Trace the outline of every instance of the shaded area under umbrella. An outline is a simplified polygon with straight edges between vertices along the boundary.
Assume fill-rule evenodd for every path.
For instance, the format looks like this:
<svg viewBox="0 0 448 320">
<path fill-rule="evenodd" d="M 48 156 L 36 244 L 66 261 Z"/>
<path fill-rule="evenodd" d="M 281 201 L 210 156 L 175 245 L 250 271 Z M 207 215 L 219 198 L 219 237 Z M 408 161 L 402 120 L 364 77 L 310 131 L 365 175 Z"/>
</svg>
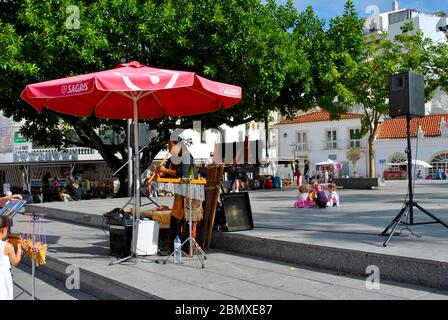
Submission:
<svg viewBox="0 0 448 320">
<path fill-rule="evenodd" d="M 136 254 L 137 225 L 136 221 L 140 220 L 140 204 L 139 151 L 138 120 L 166 117 L 182 117 L 214 112 L 223 108 L 227 109 L 240 101 L 242 97 L 242 91 L 241 87 L 209 80 L 190 72 L 152 68 L 135 61 L 125 64 L 120 64 L 114 69 L 27 85 L 20 97 L 40 112 L 45 108 L 61 113 L 78 116 L 95 116 L 99 118 L 114 119 L 133 119 L 134 131 L 134 204 L 135 216 L 133 230 L 133 253 Z"/>
</svg>

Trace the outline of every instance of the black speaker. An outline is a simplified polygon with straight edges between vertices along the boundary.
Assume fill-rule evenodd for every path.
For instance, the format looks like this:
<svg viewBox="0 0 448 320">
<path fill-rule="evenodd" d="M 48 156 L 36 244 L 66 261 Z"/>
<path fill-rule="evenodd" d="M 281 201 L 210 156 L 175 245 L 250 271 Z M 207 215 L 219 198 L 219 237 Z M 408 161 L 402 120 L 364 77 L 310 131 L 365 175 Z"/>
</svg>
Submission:
<svg viewBox="0 0 448 320">
<path fill-rule="evenodd" d="M 248 192 L 240 192 L 236 193 L 222 194 L 222 201 L 221 205 L 218 209 L 216 221 L 216 225 L 220 227 L 225 231 L 235 231 L 252 230 L 254 227 L 251 206 Z"/>
<path fill-rule="evenodd" d="M 390 77 L 389 111 L 389 115 L 393 118 L 398 117 L 421 117 L 425 116 L 425 85 L 423 76 L 412 72 L 408 72 L 399 74 Z"/>
<path fill-rule="evenodd" d="M 113 255 L 124 256 L 130 255 L 132 239 L 133 225 L 127 223 L 123 220 L 117 219 L 112 219 L 109 221 L 110 239 L 110 250 Z"/>
</svg>

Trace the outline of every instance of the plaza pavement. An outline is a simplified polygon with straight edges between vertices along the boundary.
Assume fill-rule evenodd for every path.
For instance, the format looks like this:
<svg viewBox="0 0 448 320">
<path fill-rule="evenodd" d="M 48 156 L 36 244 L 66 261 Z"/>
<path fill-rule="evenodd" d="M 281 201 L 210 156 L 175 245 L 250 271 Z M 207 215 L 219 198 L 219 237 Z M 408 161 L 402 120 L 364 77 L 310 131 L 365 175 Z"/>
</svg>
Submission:
<svg viewBox="0 0 448 320">
<path fill-rule="evenodd" d="M 64 282 L 57 280 L 48 274 L 41 272 L 38 267 L 35 274 L 35 300 L 98 300 L 94 297 L 85 293 L 81 290 L 71 290 L 67 289 Z M 31 267 L 23 262 L 17 267 L 13 267 L 12 271 L 14 287 L 13 291 L 14 293 L 14 300 L 32 300 L 32 286 Z"/>
<path fill-rule="evenodd" d="M 406 193 L 406 181 L 388 181 L 386 187 L 378 190 L 339 190 L 343 205 L 339 208 L 320 209 L 293 209 L 292 205 L 297 193 L 296 187 L 279 190 L 258 190 L 250 193 L 251 203 L 255 226 L 254 230 L 229 233 L 214 233 L 214 247 L 228 252 L 214 253 L 218 260 L 221 255 L 227 255 L 228 260 L 234 260 L 235 253 L 250 256 L 244 258 L 253 261 L 264 259 L 274 259 L 288 264 L 323 268 L 339 274 L 351 274 L 362 278 L 368 265 L 379 265 L 384 280 L 394 280 L 442 289 L 448 289 L 448 230 L 439 225 L 432 225 L 413 227 L 413 231 L 421 235 L 418 239 L 405 230 L 402 237 L 394 237 L 387 249 L 382 246 L 384 238 L 378 235 L 399 211 Z M 101 233 L 101 230 L 85 227 L 101 225 L 103 213 L 113 208 L 122 206 L 126 199 L 107 199 L 65 203 L 60 202 L 27 206 L 27 211 L 44 212 L 49 219 L 53 217 L 72 221 L 49 221 L 48 226 L 55 226 L 53 233 L 55 243 L 65 242 L 72 228 L 84 228 L 83 235 L 76 237 L 76 245 L 70 245 L 72 256 L 64 259 L 74 260 L 79 259 L 80 253 L 100 255 L 93 260 L 102 259 L 108 253 L 107 238 L 102 233 L 102 247 L 97 247 L 96 237 L 91 238 L 92 233 Z M 424 207 L 444 220 L 448 221 L 447 183 L 438 181 L 419 181 L 415 187 L 416 200 Z M 160 204 L 170 204 L 171 198 L 157 198 Z M 416 220 L 428 219 L 416 211 Z M 213 260 L 207 262 L 207 272 Z M 101 262 L 106 265 L 107 259 Z M 224 268 L 228 273 L 230 268 Z M 221 276 L 227 276 L 224 272 Z M 79 246 L 81 240 L 83 245 Z"/>
<path fill-rule="evenodd" d="M 44 227 L 49 248 L 46 265 L 37 268 L 40 274 L 47 274 L 65 284 L 67 266 L 78 267 L 80 271 L 80 293 L 59 289 L 59 294 L 41 282 L 37 287 L 36 295 L 42 299 L 70 299 L 74 297 L 81 299 L 130 299 L 223 300 L 243 300 L 247 299 L 262 300 L 317 300 L 321 299 L 374 300 L 401 300 L 448 299 L 448 291 L 381 280 L 379 290 L 371 290 L 366 287 L 366 276 L 359 277 L 286 263 L 214 250 L 209 251 L 205 262 L 206 268 L 202 269 L 198 259 L 186 260 L 182 266 L 169 262 L 165 265 L 156 263 L 152 260 L 139 258 L 120 265 L 109 266 L 109 262 L 116 261 L 115 257 L 109 257 L 108 238 L 101 229 L 53 220 L 45 220 Z M 28 227 L 23 216 L 16 216 L 14 231 L 25 231 Z M 19 282 L 20 287 L 30 291 L 30 278 Z M 15 295 L 19 294 L 17 285 Z"/>
</svg>

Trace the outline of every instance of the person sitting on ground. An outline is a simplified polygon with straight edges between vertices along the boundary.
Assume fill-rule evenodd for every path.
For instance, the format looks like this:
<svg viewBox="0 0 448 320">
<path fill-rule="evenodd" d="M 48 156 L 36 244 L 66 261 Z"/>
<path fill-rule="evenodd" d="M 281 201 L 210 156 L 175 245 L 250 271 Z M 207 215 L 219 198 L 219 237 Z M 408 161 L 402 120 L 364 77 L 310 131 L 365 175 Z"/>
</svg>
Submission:
<svg viewBox="0 0 448 320">
<path fill-rule="evenodd" d="M 308 195 L 308 196 L 313 202 L 314 203 L 315 198 L 316 200 L 316 187 L 318 184 L 317 182 L 313 182 L 312 184 L 312 188 L 309 190 Z"/>
<path fill-rule="evenodd" d="M 305 184 L 304 184 L 299 187 L 299 196 L 298 200 L 295 201 L 294 206 L 296 208 L 310 208 L 314 207 L 314 205 L 313 201 L 309 196 L 309 190 L 307 185 Z"/>
<path fill-rule="evenodd" d="M 352 178 L 356 179 L 360 178 L 360 177 L 356 171 L 355 171 Z"/>
<path fill-rule="evenodd" d="M 248 177 L 246 173 L 238 173 L 235 177 L 233 182 L 232 185 L 232 190 L 229 192 L 237 192 L 247 190 L 247 183 Z"/>
<path fill-rule="evenodd" d="M 66 187 L 62 187 L 58 193 L 59 195 L 60 200 L 65 202 L 69 201 L 73 201 L 72 197 L 70 196 L 68 192 L 65 188 Z"/>
<path fill-rule="evenodd" d="M 70 181 L 68 184 L 68 190 L 70 195 L 73 200 L 77 201 L 81 200 L 82 196 L 82 193 L 80 185 L 77 183 L 74 177 L 71 177 Z"/>
<path fill-rule="evenodd" d="M 316 190 L 315 194 L 316 194 L 315 202 L 318 208 L 325 208 L 327 207 L 328 199 L 327 195 L 325 193 L 322 188 L 322 185 L 318 184 L 317 183 L 315 191 Z"/>
<path fill-rule="evenodd" d="M 334 183 L 330 183 L 328 186 L 329 192 L 328 198 L 329 200 L 327 205 L 329 206 L 327 207 L 339 207 L 340 205 L 340 199 L 338 194 L 336 190 L 336 186 Z"/>
</svg>

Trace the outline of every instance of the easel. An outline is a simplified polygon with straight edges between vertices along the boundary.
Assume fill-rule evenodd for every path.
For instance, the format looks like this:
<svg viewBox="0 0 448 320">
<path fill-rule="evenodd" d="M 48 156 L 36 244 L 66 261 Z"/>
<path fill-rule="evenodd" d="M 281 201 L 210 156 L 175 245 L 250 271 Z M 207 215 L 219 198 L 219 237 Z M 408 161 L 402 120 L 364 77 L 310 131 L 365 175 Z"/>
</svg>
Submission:
<svg viewBox="0 0 448 320">
<path fill-rule="evenodd" d="M 187 192 L 185 196 L 189 198 L 189 237 L 181 243 L 181 248 L 188 242 L 189 244 L 189 254 L 186 253 L 181 249 L 181 255 L 183 255 L 188 258 L 192 258 L 197 255 L 203 269 L 205 268 L 204 260 L 208 259 L 207 258 L 205 253 L 199 245 L 195 238 L 192 235 L 192 227 L 193 223 L 192 218 L 192 185 L 198 185 L 203 186 L 206 184 L 206 180 L 182 179 L 181 178 L 169 179 L 159 178 L 157 182 L 173 183 L 182 185 L 183 184 L 187 184 Z M 162 262 L 162 264 L 166 264 L 166 263 L 170 258 L 174 258 L 175 250 L 166 258 Z M 196 246 L 193 252 L 193 244 Z M 205 197 L 200 197 L 202 198 L 201 201 Z M 155 262 L 160 262 L 159 260 Z"/>
</svg>

